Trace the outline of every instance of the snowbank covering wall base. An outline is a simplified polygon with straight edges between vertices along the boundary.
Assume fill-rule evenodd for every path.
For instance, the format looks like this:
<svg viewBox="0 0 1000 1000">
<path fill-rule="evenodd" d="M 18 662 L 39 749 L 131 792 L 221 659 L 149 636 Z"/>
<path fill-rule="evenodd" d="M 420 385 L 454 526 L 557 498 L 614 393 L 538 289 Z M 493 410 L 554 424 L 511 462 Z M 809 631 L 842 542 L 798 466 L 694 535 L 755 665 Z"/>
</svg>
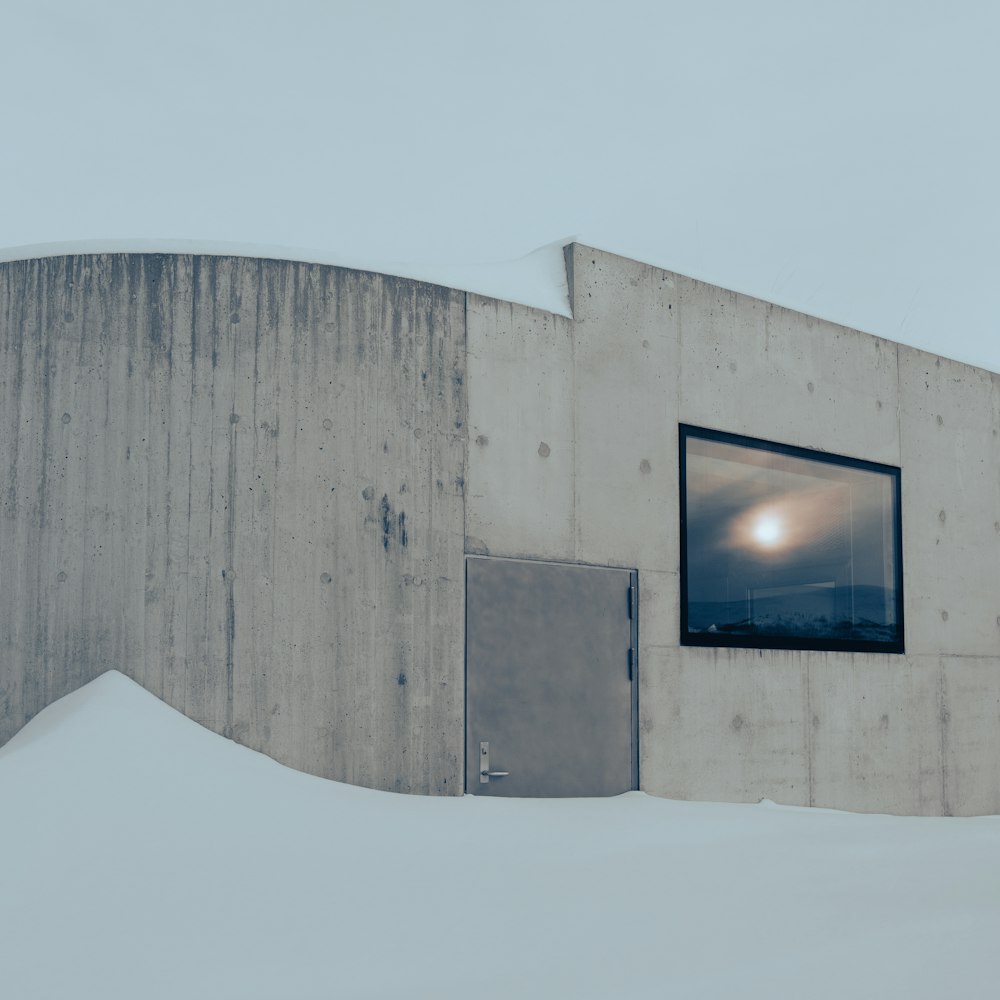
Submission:
<svg viewBox="0 0 1000 1000">
<path fill-rule="evenodd" d="M 420 1000 L 700 997 L 935 1000 L 994 996 L 1000 889 L 1000 818 L 940 819 L 869 816 L 775 806 L 674 802 L 633 793 L 608 799 L 543 801 L 399 796 L 327 782 L 285 768 L 190 723 L 121 675 L 110 672 L 45 710 L 0 752 L 3 845 L 11 861 L 0 872 L 0 931 L 4 996 L 18 1000 L 219 1000 L 314 1000 L 318 997 L 405 997 Z M 481 921 L 469 919 L 470 900 L 487 900 L 492 943 L 510 953 L 484 962 Z"/>
</svg>

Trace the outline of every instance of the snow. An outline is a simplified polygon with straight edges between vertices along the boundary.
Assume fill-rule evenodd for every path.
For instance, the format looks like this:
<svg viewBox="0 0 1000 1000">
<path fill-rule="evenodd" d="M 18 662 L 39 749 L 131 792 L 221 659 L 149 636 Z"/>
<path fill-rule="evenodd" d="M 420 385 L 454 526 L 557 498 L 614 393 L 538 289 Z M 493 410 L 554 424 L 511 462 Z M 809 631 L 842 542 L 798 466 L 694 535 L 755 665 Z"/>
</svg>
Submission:
<svg viewBox="0 0 1000 1000">
<path fill-rule="evenodd" d="M 571 316 L 564 252 L 564 247 L 573 240 L 568 238 L 539 248 L 519 258 L 493 262 L 443 266 L 432 262 L 365 260 L 316 249 L 192 240 L 116 239 L 71 241 L 0 249 L 0 262 L 74 254 L 101 253 L 158 253 L 250 256 L 256 258 L 299 261 L 345 267 L 405 277 L 529 305 L 565 316 Z"/>
<path fill-rule="evenodd" d="M 580 241 L 985 367 L 1000 371 L 996 274 L 1000 265 L 1000 139 L 994 105 L 1000 77 L 995 51 L 1000 6 L 981 0 L 937 4 L 914 0 L 846 0 L 825 6 L 789 0 L 623 0 L 619 3 L 511 0 L 502 5 L 450 0 L 364 2 L 181 0 L 168 4 L 123 0 L 48 0 L 0 8 L 0 81 L 5 97 L 0 183 L 0 248 L 52 245 L 116 249 L 138 244 L 296 256 L 406 274 L 565 312 L 565 296 L 555 254 L 526 255 L 574 233 Z"/>
<path fill-rule="evenodd" d="M 674 802 L 637 793 L 597 800 L 507 800 L 410 797 L 341 785 L 293 771 L 198 726 L 112 670 L 42 712 L 0 751 L 0 901 L 1 995 L 17 1000 L 156 998 L 407 998 L 698 997 L 922 998 L 995 996 L 996 943 L 1000 938 L 1000 817 L 946 819 L 875 816 L 778 806 Z"/>
</svg>

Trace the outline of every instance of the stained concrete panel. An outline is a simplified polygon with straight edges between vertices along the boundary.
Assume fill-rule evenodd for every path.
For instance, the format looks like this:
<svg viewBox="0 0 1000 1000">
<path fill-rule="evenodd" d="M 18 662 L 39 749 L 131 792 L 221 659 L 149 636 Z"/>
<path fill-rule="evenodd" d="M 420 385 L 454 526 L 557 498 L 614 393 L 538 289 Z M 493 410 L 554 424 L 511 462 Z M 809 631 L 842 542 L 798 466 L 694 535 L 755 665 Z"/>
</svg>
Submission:
<svg viewBox="0 0 1000 1000">
<path fill-rule="evenodd" d="M 861 812 L 881 812 L 908 815 L 941 815 L 943 806 L 939 681 L 939 660 L 935 657 L 902 657 L 895 655 L 815 653 L 806 655 L 808 675 L 808 712 L 811 788 L 810 803 Z"/>
<path fill-rule="evenodd" d="M 574 373 L 576 556 L 579 561 L 672 570 L 677 566 L 678 469 L 676 441 L 678 344 L 675 310 L 675 278 L 662 270 L 575 245 L 572 254 Z"/>
<path fill-rule="evenodd" d="M 679 573 L 645 569 L 639 571 L 639 635 L 640 649 L 650 646 L 672 646 L 677 644 L 679 633 Z"/>
<path fill-rule="evenodd" d="M 122 670 L 196 720 L 293 766 L 323 775 L 399 791 L 462 792 L 465 427 L 465 293 L 378 275 L 284 262 L 154 255 L 97 255 L 0 265 L 0 370 L 4 372 L 0 461 L 12 471 L 0 518 L 0 563 L 17 585 L 1 588 L 0 743 L 51 701 L 112 666 Z"/>
<path fill-rule="evenodd" d="M 680 418 L 685 423 L 898 466 L 896 344 L 687 278 L 677 278 L 681 356 L 679 382 Z"/>
<path fill-rule="evenodd" d="M 903 346 L 899 348 L 900 435 L 902 462 L 902 509 L 906 651 L 917 654 L 1000 655 L 1000 596 L 993 585 L 1000 576 L 1000 446 L 998 414 L 991 374 Z"/>
<path fill-rule="evenodd" d="M 0 590 L 0 636 L 5 652 L 0 667 L 0 687 L 17 695 L 0 715 L 0 742 L 49 702 L 92 678 L 92 662 L 117 662 L 142 650 L 144 576 L 142 560 L 133 556 L 144 547 L 146 503 L 128 488 L 148 476 L 147 464 L 138 453 L 132 465 L 127 449 L 128 436 L 146 421 L 145 409 L 129 390 L 131 377 L 114 337 L 115 323 L 101 304 L 90 301 L 84 290 L 92 272 L 87 260 L 77 259 L 65 270 L 10 264 L 0 282 L 0 300 L 9 304 L 0 317 L 0 358 L 4 419 L 0 434 L 0 462 L 7 471 L 3 508 L 0 514 L 0 563 L 6 584 Z M 121 618 L 108 623 L 104 611 L 113 605 Z M 128 303 L 128 290 L 123 288 L 119 302 Z"/>
<path fill-rule="evenodd" d="M 572 325 L 566 320 L 543 312 L 470 294 L 468 302 L 469 450 L 466 526 L 470 553 L 569 560 L 575 559 L 575 476 L 576 444 Z"/>
<path fill-rule="evenodd" d="M 965 657 L 947 656 L 940 659 L 940 732 L 942 752 L 943 813 L 950 815 L 1000 815 L 1000 664 L 997 657 Z"/>
<path fill-rule="evenodd" d="M 671 797 L 751 802 L 766 798 L 784 803 L 899 814 L 940 815 L 944 810 L 940 670 L 938 659 L 814 652 L 651 647 L 644 650 L 641 665 L 640 723 L 641 781 L 644 790 Z M 990 715 L 978 720 L 981 729 Z"/>
<path fill-rule="evenodd" d="M 805 711 L 807 700 L 807 655 L 796 652 L 673 647 L 649 647 L 643 651 L 640 673 L 640 782 L 642 789 L 653 794 L 682 799 L 752 802 L 767 798 L 784 804 L 809 805 L 808 732 Z"/>
</svg>

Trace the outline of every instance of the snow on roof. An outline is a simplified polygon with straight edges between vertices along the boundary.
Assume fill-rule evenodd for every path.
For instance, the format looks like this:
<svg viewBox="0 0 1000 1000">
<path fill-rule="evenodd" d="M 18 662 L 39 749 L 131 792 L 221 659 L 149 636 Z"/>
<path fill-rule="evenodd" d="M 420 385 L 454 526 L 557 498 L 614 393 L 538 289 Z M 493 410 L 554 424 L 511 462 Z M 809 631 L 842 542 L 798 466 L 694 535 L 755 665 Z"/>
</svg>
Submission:
<svg viewBox="0 0 1000 1000">
<path fill-rule="evenodd" d="M 570 240 L 553 242 L 519 258 L 485 263 L 450 264 L 439 262 L 364 261 L 324 250 L 192 240 L 107 239 L 31 245 L 0 250 L 0 262 L 76 254 L 115 253 L 158 253 L 215 255 L 298 261 L 338 266 L 414 279 L 534 307 L 565 316 L 571 314 L 563 248 Z"/>
</svg>

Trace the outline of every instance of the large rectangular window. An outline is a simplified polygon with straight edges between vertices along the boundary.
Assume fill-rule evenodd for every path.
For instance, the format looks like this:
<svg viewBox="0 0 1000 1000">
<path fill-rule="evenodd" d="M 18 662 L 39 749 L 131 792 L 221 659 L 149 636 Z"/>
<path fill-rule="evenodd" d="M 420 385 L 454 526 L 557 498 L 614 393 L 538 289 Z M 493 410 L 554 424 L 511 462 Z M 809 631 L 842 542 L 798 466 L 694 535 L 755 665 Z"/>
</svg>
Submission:
<svg viewBox="0 0 1000 1000">
<path fill-rule="evenodd" d="M 681 643 L 691 645 L 897 652 L 903 652 L 902 584 L 899 470 L 892 467 L 684 425 L 680 428 L 681 495 Z"/>
</svg>

